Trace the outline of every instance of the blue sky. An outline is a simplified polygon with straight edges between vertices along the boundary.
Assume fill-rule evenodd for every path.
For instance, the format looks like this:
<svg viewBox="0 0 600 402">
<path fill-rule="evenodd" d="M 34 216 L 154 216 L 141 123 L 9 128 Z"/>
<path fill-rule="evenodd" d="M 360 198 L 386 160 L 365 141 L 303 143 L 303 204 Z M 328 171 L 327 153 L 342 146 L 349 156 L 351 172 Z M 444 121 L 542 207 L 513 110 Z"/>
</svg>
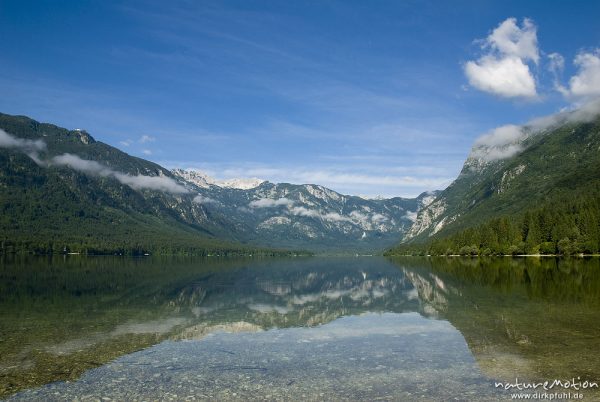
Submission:
<svg viewBox="0 0 600 402">
<path fill-rule="evenodd" d="M 597 94 L 595 62 L 600 44 L 600 1 L 457 1 L 148 1 L 0 1 L 0 112 L 25 115 L 69 128 L 84 128 L 98 139 L 130 153 L 171 167 L 198 168 L 218 178 L 255 176 L 273 181 L 321 184 L 347 194 L 414 196 L 422 191 L 445 187 L 458 173 L 475 139 L 496 127 L 559 111 Z"/>
</svg>

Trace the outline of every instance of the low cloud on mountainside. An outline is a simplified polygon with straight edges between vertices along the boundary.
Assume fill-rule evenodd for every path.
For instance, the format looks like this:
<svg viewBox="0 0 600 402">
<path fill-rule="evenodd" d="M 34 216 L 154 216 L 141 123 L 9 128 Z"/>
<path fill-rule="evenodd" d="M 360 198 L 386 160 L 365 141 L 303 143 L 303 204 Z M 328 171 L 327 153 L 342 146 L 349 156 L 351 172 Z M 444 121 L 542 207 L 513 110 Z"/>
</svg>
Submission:
<svg viewBox="0 0 600 402">
<path fill-rule="evenodd" d="M 39 152 L 44 151 L 47 147 L 46 143 L 41 140 L 28 140 L 15 137 L 0 129 L 0 147 L 16 149 L 27 154 L 30 157 L 39 165 L 44 167 L 57 166 L 67 166 L 73 169 L 89 175 L 103 177 L 113 177 L 121 183 L 137 190 L 146 189 L 161 191 L 176 194 L 187 193 L 189 192 L 186 188 L 169 177 L 161 176 L 132 175 L 117 171 L 110 168 L 95 161 L 83 159 L 76 155 L 68 153 L 55 156 L 47 160 L 39 158 Z"/>
<path fill-rule="evenodd" d="M 44 141 L 40 140 L 31 140 L 19 138 L 13 136 L 0 129 L 0 147 L 7 148 L 11 148 L 19 150 L 26 153 L 36 152 L 40 152 L 46 150 L 46 145 Z"/>
<path fill-rule="evenodd" d="M 522 141 L 530 135 L 534 135 L 539 132 L 560 124 L 571 123 L 583 123 L 591 121 L 600 115 L 600 98 L 587 102 L 575 110 L 565 111 L 531 120 L 527 123 L 521 126 L 515 125 L 507 125 L 496 128 L 478 138 L 475 142 L 471 152 L 470 157 L 488 162 L 509 158 L 523 150 Z"/>
<path fill-rule="evenodd" d="M 197 195 L 192 201 L 195 203 L 200 204 L 218 204 L 219 202 L 212 198 L 201 195 Z"/>
<path fill-rule="evenodd" d="M 519 142 L 522 138 L 523 134 L 521 126 L 513 125 L 506 125 L 497 128 L 485 134 L 477 139 L 474 144 L 471 156 L 478 159 L 482 159 L 489 161 L 508 158 L 516 154 L 522 150 L 522 146 Z"/>
<path fill-rule="evenodd" d="M 357 223 L 362 225 L 371 224 L 379 224 L 389 220 L 389 218 L 381 214 L 377 213 L 370 215 L 357 211 L 352 211 L 347 217 L 336 212 L 322 212 L 318 210 L 307 208 L 303 206 L 297 206 L 294 201 L 287 198 L 272 199 L 266 198 L 262 198 L 250 202 L 248 206 L 253 209 L 260 208 L 272 208 L 284 206 L 287 207 L 285 212 L 290 215 L 314 218 L 319 219 L 324 221 Z"/>
<path fill-rule="evenodd" d="M 275 199 L 277 200 L 266 198 L 262 198 L 264 199 L 255 200 L 249 203 L 249 208 L 271 208 L 279 206 L 291 206 L 295 203 L 291 200 L 286 198 Z"/>
</svg>

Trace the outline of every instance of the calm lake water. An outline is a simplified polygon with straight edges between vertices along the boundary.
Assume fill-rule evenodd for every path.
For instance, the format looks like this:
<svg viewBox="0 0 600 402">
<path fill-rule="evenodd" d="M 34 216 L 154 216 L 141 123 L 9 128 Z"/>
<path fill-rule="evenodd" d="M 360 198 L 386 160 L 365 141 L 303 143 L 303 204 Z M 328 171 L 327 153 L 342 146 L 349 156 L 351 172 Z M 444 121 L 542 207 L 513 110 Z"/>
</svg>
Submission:
<svg viewBox="0 0 600 402">
<path fill-rule="evenodd" d="M 514 392 L 495 387 L 495 382 L 534 382 L 573 379 L 600 383 L 600 259 L 508 258 L 485 259 L 367 258 L 223 259 L 71 257 L 8 259 L 0 261 L 0 398 L 15 400 L 349 400 L 509 400 Z M 579 390 L 587 400 L 598 400 L 598 390 Z M 547 393 L 566 392 L 558 386 Z"/>
</svg>

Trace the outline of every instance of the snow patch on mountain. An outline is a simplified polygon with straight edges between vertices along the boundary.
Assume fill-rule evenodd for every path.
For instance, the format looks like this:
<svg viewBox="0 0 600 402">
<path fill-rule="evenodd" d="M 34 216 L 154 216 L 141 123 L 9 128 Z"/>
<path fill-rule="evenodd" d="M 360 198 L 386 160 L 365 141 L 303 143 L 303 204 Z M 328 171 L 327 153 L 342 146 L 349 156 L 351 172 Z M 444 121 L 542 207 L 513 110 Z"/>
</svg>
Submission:
<svg viewBox="0 0 600 402">
<path fill-rule="evenodd" d="M 312 195 L 317 198 L 324 200 L 332 199 L 338 201 L 343 197 L 338 193 L 318 185 L 305 185 L 306 190 Z"/>
<path fill-rule="evenodd" d="M 194 209 L 199 215 L 207 208 L 213 216 L 233 216 L 239 223 L 239 227 L 253 232 L 252 236 L 259 238 L 305 241 L 338 239 L 342 241 L 362 238 L 361 244 L 385 244 L 401 237 L 412 223 L 410 213 L 414 214 L 425 205 L 430 203 L 437 193 L 423 194 L 416 199 L 393 198 L 389 199 L 367 200 L 358 197 L 343 195 L 319 185 L 311 184 L 297 185 L 286 183 L 276 183 L 262 182 L 256 187 L 245 190 L 222 187 L 222 183 L 199 171 L 178 169 L 173 171 L 175 175 L 189 183 L 188 187 L 196 186 L 197 196 L 194 203 L 207 207 Z"/>
<path fill-rule="evenodd" d="M 291 220 L 290 218 L 283 216 L 276 216 L 267 219 L 259 224 L 258 227 L 260 229 L 269 229 L 277 225 L 290 225 L 292 221 Z"/>
<path fill-rule="evenodd" d="M 225 188 L 247 190 L 256 188 L 266 181 L 258 178 L 238 178 L 223 180 L 219 180 L 212 177 L 201 171 L 192 169 L 187 170 L 183 169 L 173 169 L 171 173 L 201 188 L 210 188 L 210 186 L 215 186 Z"/>
<path fill-rule="evenodd" d="M 208 188 L 214 183 L 214 179 L 207 175 L 199 171 L 194 170 L 174 169 L 171 171 L 174 175 L 201 188 Z"/>
<path fill-rule="evenodd" d="M 255 178 L 239 178 L 220 181 L 215 181 L 215 184 L 221 187 L 230 188 L 236 189 L 247 190 L 257 187 L 266 181 L 261 179 L 253 177 Z"/>
</svg>

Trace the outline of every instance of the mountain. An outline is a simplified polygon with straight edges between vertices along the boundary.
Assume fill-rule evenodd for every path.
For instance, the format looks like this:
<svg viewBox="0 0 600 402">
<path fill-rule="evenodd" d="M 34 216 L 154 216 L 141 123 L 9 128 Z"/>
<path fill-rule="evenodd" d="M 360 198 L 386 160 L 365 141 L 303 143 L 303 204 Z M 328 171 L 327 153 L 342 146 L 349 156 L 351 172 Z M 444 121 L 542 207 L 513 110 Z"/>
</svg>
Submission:
<svg viewBox="0 0 600 402">
<path fill-rule="evenodd" d="M 179 182 L 170 171 L 154 163 L 134 157 L 94 139 L 89 133 L 79 130 L 69 130 L 49 124 L 40 123 L 26 117 L 0 114 L 0 209 L 1 247 L 3 252 L 19 251 L 50 252 L 116 253 L 141 254 L 150 252 L 165 253 L 221 254 L 258 252 L 253 246 L 241 245 L 231 233 L 222 229 L 223 224 L 208 216 L 203 206 L 193 201 L 196 195 Z"/>
<path fill-rule="evenodd" d="M 571 241 L 596 242 L 594 230 L 582 226 L 580 213 L 595 214 L 597 206 L 593 203 L 600 186 L 600 102 L 593 102 L 578 110 L 562 113 L 533 121 L 524 126 L 504 126 L 481 138 L 476 142 L 457 179 L 428 205 L 420 211 L 414 223 L 404 237 L 403 244 L 420 244 L 452 236 L 464 236 L 457 242 L 465 246 L 468 237 L 476 248 L 482 247 L 476 235 L 465 231 L 487 225 L 493 233 L 501 222 L 492 219 L 506 218 L 515 231 L 512 245 L 522 248 L 518 243 L 532 241 L 526 238 L 533 233 L 529 229 L 530 223 L 541 232 L 537 244 L 555 242 L 567 237 Z M 598 219 L 589 215 L 586 219 L 598 227 Z M 522 253 L 536 251 L 531 250 L 521 249 Z"/>
<path fill-rule="evenodd" d="M 219 187 L 237 189 L 248 190 L 256 187 L 266 181 L 258 178 L 239 178 L 224 180 L 217 180 L 202 172 L 195 170 L 174 169 L 173 173 L 179 176 L 183 179 L 201 188 L 209 188 L 211 185 Z"/>
<path fill-rule="evenodd" d="M 519 372 L 519 377 L 537 381 L 549 378 L 558 378 L 567 366 L 574 377 L 589 378 L 597 372 L 600 363 L 594 354 L 579 352 L 583 349 L 592 347 L 599 323 L 597 317 L 600 300 L 600 259 L 558 258 L 427 258 L 399 258 L 390 259 L 415 288 L 423 315 L 445 320 L 461 332 L 480 368 L 489 378 L 506 381 L 514 381 L 515 373 Z M 566 330 L 572 324 L 573 311 L 577 311 L 578 331 Z"/>
<path fill-rule="evenodd" d="M 415 289 L 399 269 L 387 260 L 375 258 L 348 258 L 240 259 L 234 258 L 202 260 L 183 257 L 154 257 L 146 259 L 121 259 L 113 257 L 87 259 L 54 257 L 36 258 L 26 256 L 5 264 L 0 272 L 0 299 L 3 309 L 0 319 L 2 335 L 10 330 L 11 336 L 3 335 L 0 351 L 0 398 L 6 398 L 19 390 L 61 380 L 73 381 L 85 371 L 165 340 L 199 339 L 217 331 L 263 330 L 323 325 L 345 316 L 373 313 L 420 311 L 420 302 L 415 296 Z M 66 314 L 69 318 L 70 326 L 68 332 L 55 323 L 65 319 Z"/>
<path fill-rule="evenodd" d="M 274 184 L 259 179 L 218 181 L 198 171 L 169 170 L 149 161 L 134 157 L 99 141 L 83 130 L 69 130 L 23 117 L 0 114 L 0 208 L 3 212 L 0 221 L 2 251 L 114 253 L 199 253 L 215 254 L 239 252 L 258 252 L 257 248 L 308 249 L 318 251 L 370 252 L 388 247 L 397 242 L 411 225 L 418 211 L 434 198 L 436 193 L 424 193 L 415 199 L 399 198 L 370 200 L 341 194 L 321 186 L 310 184 L 298 185 L 283 183 Z"/>
<path fill-rule="evenodd" d="M 177 169 L 172 172 L 191 186 L 195 185 L 198 196 L 194 199 L 206 208 L 207 213 L 221 221 L 228 221 L 240 238 L 252 243 L 302 248 L 318 251 L 345 250 L 353 252 L 370 252 L 387 247 L 397 242 L 411 225 L 418 210 L 432 200 L 436 193 L 424 193 L 415 199 L 401 198 L 380 199 L 370 200 L 355 196 L 343 195 L 319 185 L 262 182 L 258 186 L 247 189 L 236 189 L 209 183 L 204 186 L 203 174 L 196 172 Z"/>
</svg>

